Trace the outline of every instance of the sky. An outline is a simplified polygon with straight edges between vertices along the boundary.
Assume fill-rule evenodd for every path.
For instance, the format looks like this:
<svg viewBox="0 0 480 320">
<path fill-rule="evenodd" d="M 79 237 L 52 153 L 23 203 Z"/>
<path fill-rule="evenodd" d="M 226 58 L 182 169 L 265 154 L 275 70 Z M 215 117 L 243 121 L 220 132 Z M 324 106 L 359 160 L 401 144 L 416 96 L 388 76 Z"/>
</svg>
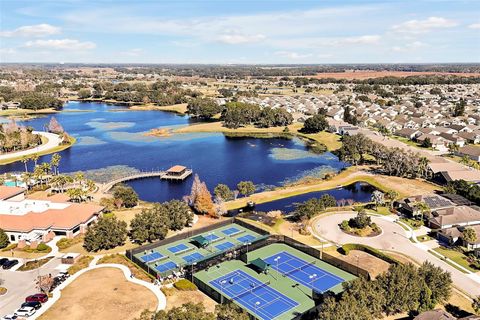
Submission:
<svg viewBox="0 0 480 320">
<path fill-rule="evenodd" d="M 0 0 L 0 62 L 113 63 L 191 63 L 236 64 L 317 64 L 340 63 L 411 63 L 480 62 L 480 0 L 337 0 L 333 1 L 315 0 L 218 0 L 212 1 L 192 0 L 188 1 L 176 0 L 60 0 Z"/>
</svg>

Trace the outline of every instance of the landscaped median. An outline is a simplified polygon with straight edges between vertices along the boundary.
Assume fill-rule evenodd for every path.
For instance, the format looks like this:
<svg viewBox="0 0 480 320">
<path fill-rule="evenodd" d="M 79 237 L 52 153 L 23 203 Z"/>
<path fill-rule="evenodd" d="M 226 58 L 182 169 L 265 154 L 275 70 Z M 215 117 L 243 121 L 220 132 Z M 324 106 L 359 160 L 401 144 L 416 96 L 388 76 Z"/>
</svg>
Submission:
<svg viewBox="0 0 480 320">
<path fill-rule="evenodd" d="M 471 272 L 475 273 L 480 271 L 480 263 L 474 261 L 474 258 L 470 257 L 462 252 L 460 249 L 456 250 L 451 249 L 444 247 L 438 247 L 430 251 L 430 252 L 440 256 L 445 261 L 459 270 L 465 273 L 465 270 L 461 268 L 447 260 L 444 258 L 447 258 L 464 268 Z"/>
</svg>

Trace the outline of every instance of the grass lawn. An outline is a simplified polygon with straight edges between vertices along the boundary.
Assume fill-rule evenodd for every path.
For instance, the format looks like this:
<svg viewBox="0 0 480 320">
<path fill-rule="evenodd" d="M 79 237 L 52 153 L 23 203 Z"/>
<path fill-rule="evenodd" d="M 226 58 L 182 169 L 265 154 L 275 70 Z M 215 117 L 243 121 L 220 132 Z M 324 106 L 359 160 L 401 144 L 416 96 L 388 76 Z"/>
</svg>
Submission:
<svg viewBox="0 0 480 320">
<path fill-rule="evenodd" d="M 401 221 L 408 225 L 413 229 L 416 230 L 420 228 L 423 224 L 422 221 L 420 221 L 415 219 L 405 218 L 403 217 L 399 219 Z M 404 228 L 405 229 L 408 231 L 408 229 Z"/>
<path fill-rule="evenodd" d="M 91 319 L 114 320 L 129 320 L 138 317 L 144 309 L 156 310 L 157 304 L 157 300 L 154 294 L 148 289 L 140 285 L 132 283 L 126 280 L 122 271 L 114 268 L 102 268 L 89 271 L 83 274 L 62 290 L 61 298 L 38 319 L 47 320 L 64 320 L 68 314 L 68 319 L 75 320 Z"/>
<path fill-rule="evenodd" d="M 127 266 L 136 278 L 149 282 L 153 279 L 146 273 L 146 272 L 124 256 L 123 254 L 110 254 L 112 255 L 107 255 L 103 257 L 99 260 L 97 264 L 107 264 L 111 263 L 116 264 L 121 264 Z"/>
<path fill-rule="evenodd" d="M 139 111 L 152 110 L 156 110 L 163 111 L 172 112 L 180 114 L 186 114 L 187 110 L 187 103 L 182 103 L 184 104 L 178 104 L 166 106 L 157 106 L 153 104 L 139 105 L 134 105 L 128 108 L 131 110 Z"/>
<path fill-rule="evenodd" d="M 47 108 L 47 109 L 36 110 L 26 109 L 20 109 L 4 110 L 0 110 L 0 117 L 23 117 L 30 118 L 31 116 L 38 115 L 42 115 L 56 113 L 61 112 L 59 111 L 51 108 Z"/>
<path fill-rule="evenodd" d="M 392 214 L 390 210 L 390 207 L 386 206 L 380 206 L 376 209 L 378 210 L 369 209 L 365 210 L 369 213 L 377 214 L 382 215 L 388 215 Z"/>
<path fill-rule="evenodd" d="M 472 272 L 476 272 L 480 271 L 480 269 L 475 269 L 477 268 L 472 267 L 471 263 L 467 261 L 467 256 L 462 252 L 444 247 L 439 247 L 432 250 L 442 255 L 443 256 L 447 257 L 458 264 Z"/>
<path fill-rule="evenodd" d="M 76 139 L 74 137 L 70 137 L 70 139 L 69 143 L 60 145 L 50 149 L 41 152 L 35 153 L 41 156 L 58 152 L 62 151 L 69 148 L 74 144 L 76 143 Z M 15 157 L 3 160 L 0 160 L 0 165 L 8 164 L 14 162 L 19 161 L 24 157 L 22 156 L 17 156 L 19 157 Z"/>
<path fill-rule="evenodd" d="M 79 271 L 88 267 L 93 258 L 92 256 L 82 256 L 78 261 L 68 268 L 68 270 L 67 270 L 70 275 L 72 275 Z"/>
<path fill-rule="evenodd" d="M 339 149 L 342 145 L 341 138 L 339 135 L 327 132 L 321 132 L 313 134 L 306 134 L 298 133 L 298 130 L 297 132 L 299 136 L 301 136 L 309 138 L 321 143 L 325 144 L 327 147 L 327 149 L 331 151 Z"/>
</svg>

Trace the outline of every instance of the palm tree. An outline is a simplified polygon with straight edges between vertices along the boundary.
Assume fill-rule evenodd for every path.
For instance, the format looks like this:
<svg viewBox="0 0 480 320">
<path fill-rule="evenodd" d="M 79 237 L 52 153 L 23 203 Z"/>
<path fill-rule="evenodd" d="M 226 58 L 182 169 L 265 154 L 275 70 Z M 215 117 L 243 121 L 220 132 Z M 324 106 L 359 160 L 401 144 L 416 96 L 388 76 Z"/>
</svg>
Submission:
<svg viewBox="0 0 480 320">
<path fill-rule="evenodd" d="M 32 175 L 32 173 L 31 173 L 27 171 L 28 172 L 23 173 L 21 177 L 22 182 L 27 186 L 27 189 L 29 189 L 31 181 Z"/>
<path fill-rule="evenodd" d="M 452 155 L 456 153 L 457 151 L 458 153 L 459 147 L 457 144 L 453 143 L 449 143 L 448 146 L 449 153 Z"/>
<path fill-rule="evenodd" d="M 424 221 L 425 217 L 425 215 L 429 216 L 430 211 L 430 207 L 424 202 L 416 202 L 413 204 L 414 210 L 421 213 L 422 221 Z"/>
<path fill-rule="evenodd" d="M 468 166 L 469 164 L 470 166 L 470 158 L 467 156 L 463 156 L 461 160 L 460 159 L 460 163 L 461 163 Z"/>
<path fill-rule="evenodd" d="M 34 161 L 34 165 L 36 168 L 38 160 L 39 159 L 39 155 L 37 153 L 33 153 L 35 154 L 31 155 L 31 159 Z"/>
<path fill-rule="evenodd" d="M 63 175 L 57 175 L 52 178 L 51 183 L 60 190 L 61 193 L 65 192 L 65 189 L 64 189 L 67 184 L 73 182 L 73 178 L 69 176 Z"/>
<path fill-rule="evenodd" d="M 22 163 L 23 161 L 25 168 L 25 172 L 28 172 L 28 169 L 27 164 L 29 160 L 29 157 L 27 156 L 23 156 L 21 160 Z"/>
<path fill-rule="evenodd" d="M 392 209 L 395 200 L 398 198 L 399 194 L 394 190 L 388 190 L 386 193 L 387 197 L 390 201 L 390 206 Z"/>
<path fill-rule="evenodd" d="M 426 157 L 420 157 L 418 160 L 418 169 L 420 173 L 421 177 L 425 178 L 426 177 L 427 169 L 429 161 Z"/>
<path fill-rule="evenodd" d="M 60 163 L 61 157 L 58 153 L 54 153 L 56 154 L 53 154 L 50 162 L 51 165 L 54 169 L 54 174 L 57 175 L 58 175 L 58 168 Z"/>
</svg>

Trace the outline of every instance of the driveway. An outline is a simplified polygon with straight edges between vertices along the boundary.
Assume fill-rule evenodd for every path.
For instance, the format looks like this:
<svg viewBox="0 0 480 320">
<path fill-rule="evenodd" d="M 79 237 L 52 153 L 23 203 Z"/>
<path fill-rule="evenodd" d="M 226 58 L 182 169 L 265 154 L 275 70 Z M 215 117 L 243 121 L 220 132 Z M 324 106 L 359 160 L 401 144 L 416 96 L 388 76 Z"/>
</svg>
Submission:
<svg viewBox="0 0 480 320">
<path fill-rule="evenodd" d="M 0 297 L 0 316 L 12 313 L 23 303 L 26 296 L 37 293 L 39 292 L 36 288 L 35 282 L 38 275 L 43 275 L 52 274 L 52 276 L 56 276 L 61 270 L 57 269 L 61 263 L 61 258 L 55 257 L 46 264 L 42 266 L 39 270 L 35 270 L 22 272 L 23 271 L 0 270 L 0 278 L 6 282 L 2 285 L 8 289 L 7 294 Z"/>
<path fill-rule="evenodd" d="M 475 296 L 480 295 L 480 276 L 473 274 L 466 274 L 458 270 L 447 263 L 428 252 L 429 247 L 420 243 L 412 243 L 409 239 L 409 235 L 401 226 L 393 221 L 398 217 L 394 216 L 382 217 L 372 216 L 372 221 L 382 228 L 382 232 L 379 236 L 373 237 L 358 237 L 347 234 L 340 230 L 338 226 L 342 221 L 354 217 L 356 214 L 352 212 L 344 212 L 325 216 L 320 216 L 312 221 L 312 231 L 318 236 L 324 239 L 338 244 L 353 243 L 368 245 L 375 248 L 385 250 L 395 251 L 410 257 L 416 261 L 421 263 L 427 261 L 451 273 L 452 278 L 454 285 L 471 296 Z"/>
<path fill-rule="evenodd" d="M 5 154 L 0 155 L 0 160 L 8 160 L 14 158 L 30 155 L 47 151 L 60 145 L 62 141 L 59 135 L 51 133 L 45 132 L 33 131 L 34 134 L 38 134 L 48 139 L 47 143 L 41 145 L 31 149 L 16 152 Z"/>
</svg>

